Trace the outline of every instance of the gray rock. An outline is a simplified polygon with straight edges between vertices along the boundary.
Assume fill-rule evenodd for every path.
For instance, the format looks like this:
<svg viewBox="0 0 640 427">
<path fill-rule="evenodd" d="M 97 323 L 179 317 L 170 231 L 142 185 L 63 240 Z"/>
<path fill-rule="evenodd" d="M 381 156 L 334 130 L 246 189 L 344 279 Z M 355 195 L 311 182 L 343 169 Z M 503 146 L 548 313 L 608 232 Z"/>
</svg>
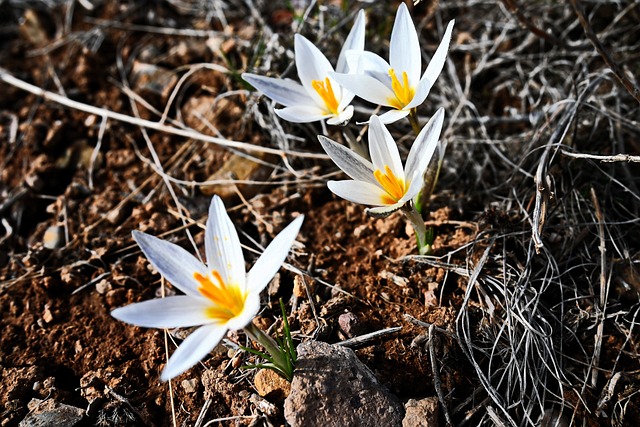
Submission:
<svg viewBox="0 0 640 427">
<path fill-rule="evenodd" d="M 350 349 L 321 342 L 310 341 L 297 346 L 298 360 L 290 393 L 285 402 L 284 412 L 286 421 L 293 427 L 304 426 L 344 427 L 349 426 L 401 426 L 404 412 L 402 404 L 379 383 L 371 371 L 358 360 L 354 352 Z"/>
<path fill-rule="evenodd" d="M 401 425 L 404 427 L 438 427 L 438 415 L 439 411 L 438 400 L 436 397 L 430 397 L 419 400 L 410 399 L 405 405 L 406 413 Z"/>
<path fill-rule="evenodd" d="M 58 403 L 52 400 L 48 400 L 32 399 L 27 406 L 30 410 L 28 415 L 19 423 L 19 427 L 50 427 L 59 426 L 72 427 L 78 424 L 83 419 L 85 410 L 69 405 Z"/>
</svg>

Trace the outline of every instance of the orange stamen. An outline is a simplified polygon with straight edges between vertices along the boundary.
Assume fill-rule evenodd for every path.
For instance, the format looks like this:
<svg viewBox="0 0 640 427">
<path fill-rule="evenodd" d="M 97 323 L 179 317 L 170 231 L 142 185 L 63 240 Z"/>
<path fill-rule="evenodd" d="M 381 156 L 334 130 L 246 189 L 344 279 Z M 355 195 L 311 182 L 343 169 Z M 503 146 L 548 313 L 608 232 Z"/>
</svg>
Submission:
<svg viewBox="0 0 640 427">
<path fill-rule="evenodd" d="M 207 313 L 210 318 L 216 319 L 224 322 L 240 314 L 244 308 L 246 297 L 245 293 L 237 285 L 225 283 L 218 271 L 213 270 L 210 277 L 197 272 L 192 275 L 199 284 L 198 290 L 204 296 L 213 302 L 215 305 L 207 309 Z M 216 283 L 211 280 L 212 276 Z"/>
<path fill-rule="evenodd" d="M 403 71 L 402 76 L 402 84 L 396 75 L 395 70 L 392 68 L 388 70 L 392 81 L 392 89 L 395 95 L 395 98 L 388 98 L 390 105 L 397 109 L 401 110 L 412 101 L 415 94 L 415 89 L 410 85 L 406 71 Z"/>
<path fill-rule="evenodd" d="M 406 184 L 404 179 L 396 177 L 392 170 L 386 164 L 384 174 L 380 169 L 374 170 L 374 176 L 386 192 L 389 195 L 383 199 L 383 203 L 388 204 L 393 204 L 398 202 L 403 197 L 406 192 Z"/>
<path fill-rule="evenodd" d="M 311 84 L 313 89 L 317 92 L 324 102 L 329 112 L 333 114 L 338 115 L 338 111 L 339 103 L 336 98 L 334 93 L 330 82 L 328 76 L 324 81 L 320 80 L 312 80 Z"/>
</svg>

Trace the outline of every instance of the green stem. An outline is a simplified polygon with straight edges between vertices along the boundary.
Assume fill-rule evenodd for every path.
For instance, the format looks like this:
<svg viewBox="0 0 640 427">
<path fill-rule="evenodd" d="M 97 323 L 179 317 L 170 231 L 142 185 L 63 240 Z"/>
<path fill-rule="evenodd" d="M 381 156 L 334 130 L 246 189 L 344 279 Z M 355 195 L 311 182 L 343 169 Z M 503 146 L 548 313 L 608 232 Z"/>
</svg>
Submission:
<svg viewBox="0 0 640 427">
<path fill-rule="evenodd" d="M 402 211 L 405 215 L 413 227 L 416 237 L 418 249 L 420 255 L 425 255 L 431 252 L 432 238 L 432 234 L 426 227 L 421 215 L 420 214 L 411 203 L 407 203 L 402 209 Z"/>
<path fill-rule="evenodd" d="M 422 187 L 418 194 L 413 200 L 416 209 L 421 215 L 426 216 L 429 203 L 437 183 L 442 165 L 447 144 L 446 141 L 437 143 L 437 148 L 423 175 L 423 182 Z"/>
<path fill-rule="evenodd" d="M 416 136 L 420 133 L 421 128 L 419 122 L 416 108 L 412 108 L 408 116 L 409 121 Z"/>
<path fill-rule="evenodd" d="M 255 341 L 261 344 L 272 358 L 275 366 L 281 369 L 286 368 L 288 365 L 286 358 L 276 341 L 252 323 L 249 323 L 243 330 Z"/>
</svg>

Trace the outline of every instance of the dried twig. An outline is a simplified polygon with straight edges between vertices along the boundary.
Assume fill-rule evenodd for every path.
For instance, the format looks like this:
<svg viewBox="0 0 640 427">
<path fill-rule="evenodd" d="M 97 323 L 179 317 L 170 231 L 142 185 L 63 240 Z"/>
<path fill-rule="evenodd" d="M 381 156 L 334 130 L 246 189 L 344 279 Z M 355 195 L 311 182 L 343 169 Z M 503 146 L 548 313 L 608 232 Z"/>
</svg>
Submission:
<svg viewBox="0 0 640 427">
<path fill-rule="evenodd" d="M 454 424 L 448 411 L 444 393 L 443 393 L 440 379 L 439 375 L 439 371 L 437 359 L 434 342 L 435 340 L 434 332 L 435 328 L 434 325 L 430 325 L 428 332 L 428 343 L 430 359 L 435 389 L 444 414 L 447 425 L 453 426 Z"/>
<path fill-rule="evenodd" d="M 595 388 L 597 386 L 603 335 L 604 333 L 604 323 L 607 305 L 608 289 L 608 283 L 606 273 L 606 251 L 604 229 L 604 219 L 595 190 L 591 187 L 591 198 L 594 205 L 595 213 L 598 226 L 598 230 L 600 259 L 600 270 L 599 297 L 596 304 L 597 324 L 597 328 L 595 338 L 594 350 L 590 367 L 591 371 L 591 386 Z"/>
<path fill-rule="evenodd" d="M 502 0 L 503 3 L 511 13 L 513 13 L 521 24 L 538 37 L 548 41 L 562 47 L 567 47 L 566 43 L 560 39 L 549 33 L 541 29 L 537 26 L 529 19 L 525 15 L 518 4 L 517 5 L 516 0 Z"/>
<path fill-rule="evenodd" d="M 627 91 L 631 95 L 640 103 L 640 89 L 627 77 L 602 44 L 586 17 L 582 6 L 578 0 L 569 0 L 574 10 L 577 15 L 586 35 L 605 62 L 613 72 L 619 82 Z"/>
<path fill-rule="evenodd" d="M 544 244 L 541 236 L 545 223 L 548 204 L 552 196 L 551 183 L 551 179 L 547 172 L 550 160 L 552 149 L 557 149 L 569 130 L 580 106 L 586 98 L 600 83 L 603 78 L 597 78 L 589 84 L 574 103 L 569 110 L 565 112 L 552 135 L 539 161 L 535 177 L 536 190 L 534 211 L 532 217 L 532 237 L 537 253 L 539 253 Z"/>
<path fill-rule="evenodd" d="M 587 159 L 598 160 L 605 163 L 614 162 L 640 162 L 640 156 L 637 156 L 625 154 L 619 154 L 607 156 L 603 155 L 596 155 L 581 153 L 574 153 L 563 149 L 561 152 L 564 155 L 574 158 Z"/>
<path fill-rule="evenodd" d="M 352 338 L 336 343 L 338 345 L 349 347 L 355 347 L 363 345 L 373 340 L 382 336 L 394 333 L 399 331 L 403 328 L 400 326 L 396 327 L 392 327 L 373 332 Z"/>
<path fill-rule="evenodd" d="M 143 119 L 132 117 L 128 115 L 114 112 L 82 103 L 40 88 L 17 78 L 4 69 L 0 67 L 0 80 L 8 84 L 48 100 L 70 108 L 101 117 L 115 120 L 149 129 L 157 130 L 171 134 L 211 143 L 225 147 L 229 147 L 251 152 L 259 152 L 277 155 L 283 157 L 287 155 L 307 158 L 328 159 L 328 156 L 314 153 L 308 153 L 289 150 L 282 150 L 259 146 L 252 144 L 215 137 L 199 133 L 191 129 L 182 129 Z"/>
</svg>

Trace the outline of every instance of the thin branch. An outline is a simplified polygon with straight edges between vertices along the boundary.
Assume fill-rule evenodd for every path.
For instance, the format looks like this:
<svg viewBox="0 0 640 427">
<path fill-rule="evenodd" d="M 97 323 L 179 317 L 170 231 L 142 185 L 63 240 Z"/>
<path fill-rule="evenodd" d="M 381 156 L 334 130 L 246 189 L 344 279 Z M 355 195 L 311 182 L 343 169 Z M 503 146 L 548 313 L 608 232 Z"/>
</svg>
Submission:
<svg viewBox="0 0 640 427">
<path fill-rule="evenodd" d="M 567 45 L 560 39 L 550 34 L 536 26 L 532 21 L 525 16 L 520 7 L 516 4 L 515 0 L 502 0 L 503 3 L 511 13 L 515 15 L 519 22 L 525 27 L 532 33 L 538 37 L 557 45 L 563 47 L 567 48 Z"/>
<path fill-rule="evenodd" d="M 596 155 L 580 153 L 576 153 L 570 152 L 566 150 L 561 150 L 561 154 L 574 158 L 587 159 L 598 160 L 602 162 L 608 163 L 615 162 L 640 162 L 640 156 L 637 156 L 625 154 L 618 154 L 609 156 L 601 155 Z"/>
<path fill-rule="evenodd" d="M 277 155 L 281 157 L 288 155 L 306 158 L 328 159 L 328 156 L 321 154 L 309 153 L 286 150 L 282 150 L 259 146 L 252 144 L 220 138 L 202 134 L 190 129 L 181 129 L 166 125 L 160 123 L 138 118 L 82 103 L 40 88 L 17 78 L 12 75 L 6 70 L 0 67 L 0 80 L 10 85 L 66 107 L 81 111 L 101 117 L 116 120 L 145 128 L 152 129 L 172 134 L 215 144 L 220 146 L 234 148 L 251 152 L 260 152 Z"/>
<path fill-rule="evenodd" d="M 601 43 L 586 17 L 582 6 L 578 0 L 569 0 L 574 10 L 577 15 L 587 37 L 600 55 L 612 71 L 621 85 L 640 103 L 640 90 L 628 78 L 606 50 L 602 43 Z"/>
</svg>

